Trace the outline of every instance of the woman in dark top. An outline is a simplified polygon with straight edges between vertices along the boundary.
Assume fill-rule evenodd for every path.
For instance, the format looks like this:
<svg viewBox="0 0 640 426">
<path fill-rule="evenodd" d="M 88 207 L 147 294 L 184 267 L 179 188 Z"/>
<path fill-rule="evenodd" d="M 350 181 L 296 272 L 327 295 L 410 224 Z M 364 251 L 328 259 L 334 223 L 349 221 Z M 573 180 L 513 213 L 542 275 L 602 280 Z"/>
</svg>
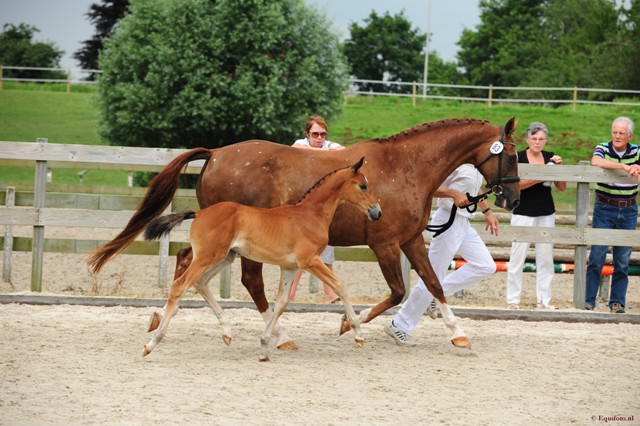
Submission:
<svg viewBox="0 0 640 426">
<path fill-rule="evenodd" d="M 524 179 L 520 181 L 521 196 L 519 206 L 514 210 L 511 220 L 511 226 L 555 227 L 555 207 L 551 191 L 551 182 Z M 553 243 L 536 243 L 536 287 L 537 309 L 556 309 L 551 303 L 551 283 L 554 273 L 553 250 Z M 547 142 L 548 136 L 548 129 L 544 124 L 537 122 L 532 122 L 525 134 L 528 148 L 518 152 L 518 162 L 523 163 L 544 165 L 549 164 L 562 164 L 562 158 L 552 152 L 543 150 Z M 522 288 L 522 271 L 530 243 L 513 243 L 508 264 L 507 291 L 507 302 L 509 309 L 519 309 L 520 299 Z M 561 191 L 566 190 L 566 181 L 557 181 L 552 183 Z"/>
</svg>

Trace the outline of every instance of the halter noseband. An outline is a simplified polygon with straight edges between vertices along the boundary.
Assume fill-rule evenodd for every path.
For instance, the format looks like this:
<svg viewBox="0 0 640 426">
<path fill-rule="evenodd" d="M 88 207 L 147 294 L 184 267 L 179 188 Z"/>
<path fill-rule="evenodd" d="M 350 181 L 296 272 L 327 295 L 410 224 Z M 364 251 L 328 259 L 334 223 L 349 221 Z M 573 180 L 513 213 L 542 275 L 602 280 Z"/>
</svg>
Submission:
<svg viewBox="0 0 640 426">
<path fill-rule="evenodd" d="M 505 149 L 500 149 L 499 153 L 490 152 L 488 156 L 481 162 L 474 167 L 479 170 L 480 167 L 494 156 L 498 155 L 498 175 L 496 179 L 487 183 L 485 187 L 490 189 L 479 197 L 478 201 L 486 197 L 491 193 L 498 195 L 502 195 L 502 188 L 499 184 L 510 183 L 516 183 L 520 181 L 519 176 L 505 177 L 502 176 L 502 155 Z M 513 142 L 504 142 L 504 127 L 500 126 L 500 136 L 497 142 L 503 145 L 507 144 L 515 147 L 517 145 Z"/>
<path fill-rule="evenodd" d="M 520 181 L 520 176 L 502 177 L 502 155 L 505 149 L 500 149 L 498 153 L 491 152 L 484 160 L 474 167 L 477 169 L 497 154 L 498 158 L 498 175 L 496 179 L 488 183 L 485 187 L 490 189 L 480 195 L 472 196 L 467 191 L 466 196 L 470 203 L 465 207 L 469 213 L 473 213 L 477 210 L 477 206 L 479 202 L 485 199 L 492 193 L 496 195 L 501 195 L 503 190 L 500 184 L 509 183 L 516 183 Z M 430 225 L 425 228 L 428 232 L 434 232 L 433 238 L 434 238 L 446 231 L 452 225 L 455 218 L 457 207 L 454 202 L 449 219 L 446 223 L 438 225 Z M 499 143 L 503 145 L 507 144 L 517 146 L 512 142 L 504 142 L 504 127 L 501 125 L 499 140 L 493 144 Z"/>
</svg>

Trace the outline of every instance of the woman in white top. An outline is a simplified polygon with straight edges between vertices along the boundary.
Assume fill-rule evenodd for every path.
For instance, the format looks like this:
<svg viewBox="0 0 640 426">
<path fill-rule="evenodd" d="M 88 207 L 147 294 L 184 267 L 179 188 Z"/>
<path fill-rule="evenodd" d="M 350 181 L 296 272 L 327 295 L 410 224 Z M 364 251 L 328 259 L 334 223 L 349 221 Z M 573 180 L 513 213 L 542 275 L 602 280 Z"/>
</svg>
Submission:
<svg viewBox="0 0 640 426">
<path fill-rule="evenodd" d="M 327 140 L 328 127 L 322 116 L 315 114 L 308 117 L 304 133 L 306 138 L 296 140 L 292 146 L 299 148 L 315 149 L 334 150 L 345 149 L 342 145 Z M 333 270 L 334 256 L 334 248 L 328 244 L 321 256 L 323 261 L 328 268 Z M 340 300 L 337 294 L 324 282 L 325 303 L 335 303 Z M 294 301 L 298 283 L 301 277 L 303 270 L 300 269 L 296 274 L 292 283 L 289 297 L 289 301 Z"/>
</svg>

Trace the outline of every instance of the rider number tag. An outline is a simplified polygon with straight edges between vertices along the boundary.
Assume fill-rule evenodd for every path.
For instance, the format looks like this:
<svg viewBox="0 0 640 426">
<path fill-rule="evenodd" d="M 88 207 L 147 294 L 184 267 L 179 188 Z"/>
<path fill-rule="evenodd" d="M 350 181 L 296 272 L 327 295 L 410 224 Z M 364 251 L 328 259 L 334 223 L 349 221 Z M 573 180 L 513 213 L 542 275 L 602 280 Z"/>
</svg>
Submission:
<svg viewBox="0 0 640 426">
<path fill-rule="evenodd" d="M 492 154 L 499 154 L 503 151 L 504 147 L 503 143 L 499 141 L 495 141 L 490 148 L 491 155 Z"/>
</svg>

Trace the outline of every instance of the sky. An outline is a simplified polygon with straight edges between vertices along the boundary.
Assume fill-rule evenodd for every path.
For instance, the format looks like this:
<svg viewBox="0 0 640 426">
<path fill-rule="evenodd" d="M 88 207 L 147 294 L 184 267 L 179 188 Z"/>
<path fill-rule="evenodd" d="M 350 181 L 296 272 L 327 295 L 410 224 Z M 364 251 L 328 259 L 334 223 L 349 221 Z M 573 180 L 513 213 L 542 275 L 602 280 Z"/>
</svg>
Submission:
<svg viewBox="0 0 640 426">
<path fill-rule="evenodd" d="M 435 51 L 445 60 L 454 62 L 458 48 L 456 44 L 464 28 L 473 29 L 480 22 L 479 15 L 478 0 L 304 0 L 309 4 L 324 12 L 334 24 L 334 28 L 342 39 L 347 38 L 349 23 L 354 22 L 364 26 L 364 21 L 374 9 L 379 16 L 388 11 L 392 16 L 404 11 L 404 16 L 412 22 L 412 26 L 425 33 L 430 25 L 431 38 L 429 44 L 429 51 Z M 0 29 L 7 23 L 16 25 L 23 23 L 34 26 L 40 30 L 34 36 L 34 40 L 52 42 L 65 53 L 60 63 L 63 68 L 73 70 L 81 67 L 72 57 L 73 53 L 82 48 L 82 42 L 91 38 L 95 31 L 86 16 L 91 4 L 102 2 L 98 0 L 0 0 Z"/>
</svg>

